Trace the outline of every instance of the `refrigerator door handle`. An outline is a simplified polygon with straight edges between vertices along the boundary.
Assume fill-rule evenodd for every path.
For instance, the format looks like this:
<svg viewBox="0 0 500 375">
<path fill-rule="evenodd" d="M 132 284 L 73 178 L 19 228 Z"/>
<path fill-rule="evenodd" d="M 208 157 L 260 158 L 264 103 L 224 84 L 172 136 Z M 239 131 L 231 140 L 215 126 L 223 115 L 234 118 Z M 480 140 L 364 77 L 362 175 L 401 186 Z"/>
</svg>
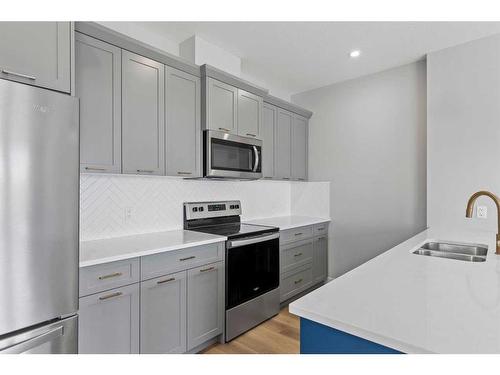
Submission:
<svg viewBox="0 0 500 375">
<path fill-rule="evenodd" d="M 15 337 L 12 341 L 8 339 L 4 340 L 9 342 L 4 343 L 8 345 L 6 348 L 2 348 L 2 341 L 0 341 L 0 354 L 11 354 L 22 353 L 40 345 L 44 344 L 45 342 L 52 341 L 58 337 L 63 336 L 64 330 L 63 324 L 59 326 L 50 329 L 43 333 L 37 334 L 30 338 L 23 337 L 20 342 L 15 342 Z"/>
</svg>

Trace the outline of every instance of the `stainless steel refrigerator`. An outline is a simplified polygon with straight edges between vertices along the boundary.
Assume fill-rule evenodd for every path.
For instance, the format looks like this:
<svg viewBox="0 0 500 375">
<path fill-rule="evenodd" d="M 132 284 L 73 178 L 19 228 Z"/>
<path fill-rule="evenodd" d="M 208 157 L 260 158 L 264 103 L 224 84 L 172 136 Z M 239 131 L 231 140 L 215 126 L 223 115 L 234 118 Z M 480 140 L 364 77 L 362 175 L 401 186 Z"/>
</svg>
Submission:
<svg viewBox="0 0 500 375">
<path fill-rule="evenodd" d="M 0 79 L 0 353 L 77 353 L 78 265 L 79 156 L 78 100 L 67 95 Z"/>
</svg>

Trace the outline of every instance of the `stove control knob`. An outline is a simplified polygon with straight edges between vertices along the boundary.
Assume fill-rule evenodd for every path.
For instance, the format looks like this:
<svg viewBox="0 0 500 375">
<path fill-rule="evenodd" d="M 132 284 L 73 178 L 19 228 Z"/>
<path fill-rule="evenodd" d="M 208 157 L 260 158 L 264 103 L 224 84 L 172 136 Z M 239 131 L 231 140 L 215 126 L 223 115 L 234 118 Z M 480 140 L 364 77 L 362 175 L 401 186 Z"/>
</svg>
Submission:
<svg viewBox="0 0 500 375">
<path fill-rule="evenodd" d="M 193 212 L 197 212 L 198 210 L 198 208 L 197 207 L 193 207 L 192 210 Z"/>
<path fill-rule="evenodd" d="M 199 207 L 199 211 L 202 212 L 204 211 L 204 208 L 203 207 Z"/>
</svg>

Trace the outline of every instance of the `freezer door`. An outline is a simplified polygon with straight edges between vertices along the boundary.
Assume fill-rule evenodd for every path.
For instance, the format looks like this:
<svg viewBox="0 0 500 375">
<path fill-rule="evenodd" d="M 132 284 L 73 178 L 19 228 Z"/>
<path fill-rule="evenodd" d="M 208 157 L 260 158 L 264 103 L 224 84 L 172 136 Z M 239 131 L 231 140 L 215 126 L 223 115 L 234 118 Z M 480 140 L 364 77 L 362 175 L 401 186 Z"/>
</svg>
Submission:
<svg viewBox="0 0 500 375">
<path fill-rule="evenodd" d="M 10 332 L 59 317 L 73 315 L 78 307 L 78 214 L 79 200 L 79 153 L 78 100 L 70 96 L 0 79 L 0 336 Z"/>
<path fill-rule="evenodd" d="M 77 316 L 72 317 L 42 326 L 37 327 L 29 330 L 25 330 L 19 333 L 0 340 L 0 354 L 18 354 L 22 353 L 29 354 L 77 354 L 77 347 L 78 343 L 77 336 L 78 323 Z"/>
</svg>

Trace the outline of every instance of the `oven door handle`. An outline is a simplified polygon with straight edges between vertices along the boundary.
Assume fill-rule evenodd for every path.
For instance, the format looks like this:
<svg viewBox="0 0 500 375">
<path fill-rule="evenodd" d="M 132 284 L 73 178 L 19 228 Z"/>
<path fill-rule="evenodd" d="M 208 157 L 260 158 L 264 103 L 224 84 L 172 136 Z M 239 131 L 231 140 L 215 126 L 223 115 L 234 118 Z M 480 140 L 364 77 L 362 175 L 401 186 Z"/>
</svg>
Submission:
<svg viewBox="0 0 500 375">
<path fill-rule="evenodd" d="M 252 170 L 254 172 L 256 172 L 259 164 L 259 156 L 257 146 L 253 146 L 253 148 L 255 156 L 255 161 L 254 166 Z"/>
<path fill-rule="evenodd" d="M 267 241 L 279 238 L 279 233 L 272 233 L 274 234 L 264 236 L 260 236 L 252 237 L 247 239 L 235 240 L 231 240 L 227 242 L 227 248 L 229 249 L 248 245 Z"/>
</svg>

